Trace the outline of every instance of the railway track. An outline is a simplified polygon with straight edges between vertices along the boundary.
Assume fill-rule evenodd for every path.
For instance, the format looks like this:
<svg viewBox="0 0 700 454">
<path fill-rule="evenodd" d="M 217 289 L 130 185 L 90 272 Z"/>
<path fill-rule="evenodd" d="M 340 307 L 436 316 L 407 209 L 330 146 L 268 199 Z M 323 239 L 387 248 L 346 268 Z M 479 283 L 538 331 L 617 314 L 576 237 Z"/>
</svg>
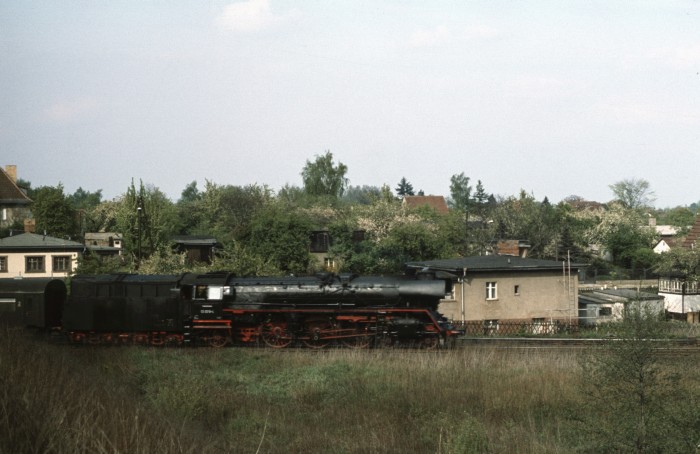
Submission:
<svg viewBox="0 0 700 454">
<path fill-rule="evenodd" d="M 485 348 L 508 349 L 538 349 L 542 350 L 551 349 L 581 349 L 601 347 L 610 342 L 616 342 L 616 339 L 586 339 L 564 338 L 504 338 L 482 337 L 464 337 L 456 339 L 456 348 Z M 658 353 L 700 355 L 700 341 L 695 338 L 683 338 L 685 339 L 655 340 L 648 341 L 658 344 Z"/>
</svg>

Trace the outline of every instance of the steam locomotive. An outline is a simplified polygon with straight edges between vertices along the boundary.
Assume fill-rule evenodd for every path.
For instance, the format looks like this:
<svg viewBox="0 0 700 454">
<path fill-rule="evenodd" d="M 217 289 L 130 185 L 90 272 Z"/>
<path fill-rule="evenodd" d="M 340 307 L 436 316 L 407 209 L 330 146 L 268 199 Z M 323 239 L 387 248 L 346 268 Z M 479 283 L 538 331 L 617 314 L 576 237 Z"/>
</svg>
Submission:
<svg viewBox="0 0 700 454">
<path fill-rule="evenodd" d="M 300 345 L 315 348 L 337 345 L 356 347 L 410 345 L 431 348 L 448 345 L 459 333 L 436 311 L 439 300 L 444 297 L 449 282 L 428 274 L 392 277 L 323 274 L 305 277 L 237 277 L 229 273 L 218 272 L 205 274 L 159 275 L 115 274 L 109 275 L 79 275 L 72 278 L 70 295 L 55 289 L 57 280 L 51 280 L 51 293 L 46 282 L 39 283 L 38 290 L 45 289 L 43 311 L 52 315 L 31 322 L 39 326 L 60 329 L 75 343 L 136 343 L 156 345 L 205 345 L 220 347 L 230 344 L 261 345 L 277 348 Z M 7 284 L 0 278 L 0 295 Z"/>
</svg>

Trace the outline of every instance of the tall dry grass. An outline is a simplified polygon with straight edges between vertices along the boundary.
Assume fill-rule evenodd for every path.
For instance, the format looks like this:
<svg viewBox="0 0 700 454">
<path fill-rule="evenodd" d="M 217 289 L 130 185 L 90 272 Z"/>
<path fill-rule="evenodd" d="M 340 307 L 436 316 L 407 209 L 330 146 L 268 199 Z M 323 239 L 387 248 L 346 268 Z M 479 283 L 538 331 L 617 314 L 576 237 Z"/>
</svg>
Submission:
<svg viewBox="0 0 700 454">
<path fill-rule="evenodd" d="M 582 442 L 578 414 L 587 396 L 581 394 L 580 356 L 578 352 L 520 350 L 470 349 L 447 351 L 363 350 L 274 350 L 243 348 L 213 349 L 160 349 L 137 347 L 79 348 L 32 339 L 6 329 L 0 335 L 0 452 L 88 452 L 399 453 L 411 452 L 430 453 L 556 453 L 575 452 Z"/>
</svg>

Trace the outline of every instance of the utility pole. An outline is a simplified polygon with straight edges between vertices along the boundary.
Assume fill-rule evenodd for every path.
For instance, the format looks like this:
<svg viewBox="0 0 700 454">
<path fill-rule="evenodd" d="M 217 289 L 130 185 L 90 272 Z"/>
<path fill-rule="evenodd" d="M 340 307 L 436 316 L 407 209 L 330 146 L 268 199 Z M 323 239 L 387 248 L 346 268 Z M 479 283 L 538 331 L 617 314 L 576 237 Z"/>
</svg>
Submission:
<svg viewBox="0 0 700 454">
<path fill-rule="evenodd" d="M 142 251 L 141 247 L 142 239 L 142 219 L 143 213 L 142 202 L 142 198 L 139 196 L 137 200 L 137 233 L 138 231 L 137 240 L 137 260 L 136 269 L 139 270 L 142 257 Z"/>
</svg>

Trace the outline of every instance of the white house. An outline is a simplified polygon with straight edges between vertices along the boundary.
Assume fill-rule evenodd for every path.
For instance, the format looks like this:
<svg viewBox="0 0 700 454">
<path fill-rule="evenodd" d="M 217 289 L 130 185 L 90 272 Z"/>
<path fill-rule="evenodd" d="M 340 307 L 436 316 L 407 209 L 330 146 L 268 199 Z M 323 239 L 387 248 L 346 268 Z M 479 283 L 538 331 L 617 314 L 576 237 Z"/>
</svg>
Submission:
<svg viewBox="0 0 700 454">
<path fill-rule="evenodd" d="M 85 246 L 78 242 L 32 233 L 24 233 L 0 239 L 0 277 L 66 277 L 77 269 L 78 257 L 83 253 Z"/>
</svg>

